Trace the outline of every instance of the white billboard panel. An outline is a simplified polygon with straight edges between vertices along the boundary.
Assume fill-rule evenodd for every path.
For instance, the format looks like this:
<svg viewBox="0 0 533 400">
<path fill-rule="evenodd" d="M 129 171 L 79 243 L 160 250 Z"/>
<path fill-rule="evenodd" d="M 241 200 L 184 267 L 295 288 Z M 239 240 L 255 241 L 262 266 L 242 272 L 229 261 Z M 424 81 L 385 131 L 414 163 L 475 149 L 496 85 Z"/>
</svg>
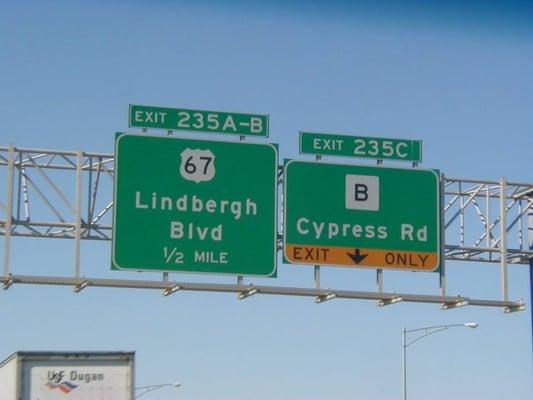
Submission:
<svg viewBox="0 0 533 400">
<path fill-rule="evenodd" d="M 23 400 L 131 400 L 131 366 L 127 361 L 113 360 L 40 360 L 25 362 L 23 370 Z"/>
</svg>

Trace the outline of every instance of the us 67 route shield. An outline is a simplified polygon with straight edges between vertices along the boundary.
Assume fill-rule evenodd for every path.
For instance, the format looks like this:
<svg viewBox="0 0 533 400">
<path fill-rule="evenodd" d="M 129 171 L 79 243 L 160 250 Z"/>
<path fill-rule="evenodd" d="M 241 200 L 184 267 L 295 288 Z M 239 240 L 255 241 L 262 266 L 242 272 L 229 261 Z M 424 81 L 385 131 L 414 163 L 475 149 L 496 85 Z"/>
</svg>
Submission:
<svg viewBox="0 0 533 400">
<path fill-rule="evenodd" d="M 434 170 L 407 169 L 295 161 L 291 160 L 285 164 L 284 195 L 284 247 L 285 257 L 289 262 L 298 264 L 329 265 L 420 271 L 434 271 L 439 265 L 440 243 L 440 218 L 439 176 Z"/>
<path fill-rule="evenodd" d="M 118 136 L 116 143 L 115 183 L 112 258 L 113 267 L 124 270 L 157 271 L 173 271 L 268 276 L 276 272 L 276 249 L 277 151 L 274 145 L 187 139 L 124 134 Z"/>
</svg>

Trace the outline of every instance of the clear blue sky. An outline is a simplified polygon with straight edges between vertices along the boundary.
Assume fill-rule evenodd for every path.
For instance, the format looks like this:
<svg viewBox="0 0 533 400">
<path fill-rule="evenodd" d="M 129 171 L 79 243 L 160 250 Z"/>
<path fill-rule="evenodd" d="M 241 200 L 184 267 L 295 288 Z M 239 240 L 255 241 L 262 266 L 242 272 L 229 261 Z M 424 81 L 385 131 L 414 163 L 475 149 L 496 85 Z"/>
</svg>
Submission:
<svg viewBox="0 0 533 400">
<path fill-rule="evenodd" d="M 361 2 L 99 1 L 0 1 L 0 145 L 113 152 L 114 132 L 127 129 L 128 103 L 263 113 L 270 114 L 271 141 L 280 144 L 281 158 L 298 158 L 298 130 L 423 139 L 425 168 L 439 168 L 448 176 L 532 181 L 533 129 L 533 8 L 530 1 L 459 2 L 407 1 Z M 245 400 L 399 399 L 400 395 L 401 328 L 475 320 L 481 324 L 477 330 L 454 330 L 427 339 L 409 350 L 411 399 L 533 399 L 530 311 L 505 316 L 498 309 L 470 307 L 444 312 L 434 305 L 401 304 L 380 309 L 372 302 L 339 300 L 316 306 L 310 299 L 258 296 L 239 302 L 232 294 L 178 293 L 165 299 L 157 292 L 90 288 L 75 296 L 70 288 L 20 286 L 0 293 L 0 358 L 18 350 L 137 350 L 137 381 L 138 385 L 180 380 L 184 386 L 175 398 L 171 392 L 156 392 L 148 399 Z M 71 271 L 72 242 L 14 239 L 13 270 L 37 275 Z M 498 265 L 449 263 L 450 292 L 498 299 Z M 110 244 L 83 244 L 82 268 L 85 275 L 121 277 L 120 272 L 109 272 Z M 322 272 L 325 286 L 374 290 L 374 272 L 328 269 Z M 433 274 L 385 273 L 385 288 L 436 293 L 438 282 Z M 280 264 L 277 285 L 312 285 L 312 268 Z M 511 297 L 529 300 L 527 267 L 510 266 Z M 132 276 L 157 279 L 154 274 Z"/>
</svg>

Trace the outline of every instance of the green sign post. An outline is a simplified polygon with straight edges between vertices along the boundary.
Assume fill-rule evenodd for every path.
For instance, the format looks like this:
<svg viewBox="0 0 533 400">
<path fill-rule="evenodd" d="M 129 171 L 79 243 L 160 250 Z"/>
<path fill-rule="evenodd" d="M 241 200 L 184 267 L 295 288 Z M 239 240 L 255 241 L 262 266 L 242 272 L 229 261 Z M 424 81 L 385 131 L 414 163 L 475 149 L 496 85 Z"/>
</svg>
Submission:
<svg viewBox="0 0 533 400">
<path fill-rule="evenodd" d="M 328 155 L 356 157 L 379 159 L 402 160 L 407 161 L 418 162 L 422 162 L 422 144 L 420 140 L 395 139 L 357 136 L 350 136 L 305 132 L 300 132 L 300 154 Z"/>
<path fill-rule="evenodd" d="M 277 200 L 277 151 L 274 145 L 185 139 L 125 134 L 118 134 L 116 142 L 114 213 L 112 255 L 113 267 L 124 270 L 200 272 L 244 275 L 270 276 L 276 272 Z"/>
<path fill-rule="evenodd" d="M 305 162 L 291 160 L 285 164 L 284 195 L 284 244 L 285 258 L 292 263 L 302 264 L 384 268 L 402 270 L 434 271 L 439 265 L 440 239 L 439 175 L 433 170 L 407 169 Z"/>
<path fill-rule="evenodd" d="M 173 108 L 158 107 L 141 105 L 130 105 L 129 110 L 129 127 L 165 129 L 166 130 L 178 130 L 243 135 L 267 137 L 269 132 L 269 120 L 268 115 L 234 113 Z"/>
</svg>

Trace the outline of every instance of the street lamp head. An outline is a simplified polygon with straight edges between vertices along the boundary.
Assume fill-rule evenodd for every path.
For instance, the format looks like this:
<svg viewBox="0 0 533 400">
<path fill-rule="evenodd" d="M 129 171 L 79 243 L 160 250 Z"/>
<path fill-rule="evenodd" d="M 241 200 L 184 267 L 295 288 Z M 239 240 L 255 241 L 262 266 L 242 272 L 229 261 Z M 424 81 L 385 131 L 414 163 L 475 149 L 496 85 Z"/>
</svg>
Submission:
<svg viewBox="0 0 533 400">
<path fill-rule="evenodd" d="M 476 322 L 468 322 L 463 324 L 465 325 L 463 326 L 471 328 L 473 329 L 478 327 L 480 325 Z"/>
<path fill-rule="evenodd" d="M 132 398 L 136 399 L 149 393 L 160 389 L 165 388 L 171 387 L 178 388 L 181 386 L 181 382 L 176 382 L 172 383 L 167 383 L 154 385 L 150 385 L 138 387 L 135 388 L 135 391 L 142 390 L 144 390 Z"/>
</svg>

